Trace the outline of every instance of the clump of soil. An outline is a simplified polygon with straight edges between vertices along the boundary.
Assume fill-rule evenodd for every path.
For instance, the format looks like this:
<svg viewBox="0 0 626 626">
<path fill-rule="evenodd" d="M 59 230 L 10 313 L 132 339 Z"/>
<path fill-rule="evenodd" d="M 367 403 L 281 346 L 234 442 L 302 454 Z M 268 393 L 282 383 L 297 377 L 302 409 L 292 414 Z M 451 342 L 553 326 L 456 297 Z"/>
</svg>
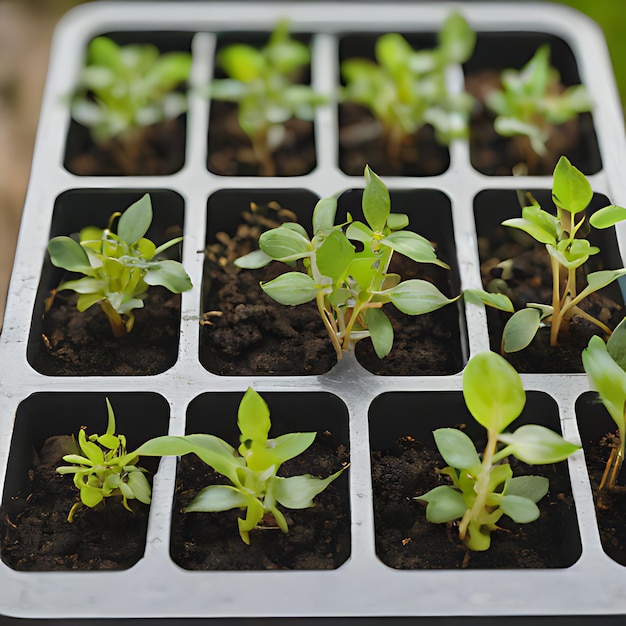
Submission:
<svg viewBox="0 0 626 626">
<path fill-rule="evenodd" d="M 284 535 L 271 519 L 250 533 L 250 545 L 246 545 L 239 536 L 237 518 L 245 516 L 245 512 L 237 510 L 212 513 L 181 512 L 199 491 L 210 484 L 228 484 L 224 477 L 214 472 L 195 455 L 190 454 L 180 458 L 177 473 L 170 551 L 173 560 L 183 568 L 193 570 L 250 570 L 303 569 L 308 570 L 331 569 L 339 567 L 350 556 L 350 512 L 348 492 L 348 476 L 346 471 L 314 499 L 314 507 L 300 510 L 289 510 L 279 505 L 287 520 L 290 532 Z M 285 477 L 304 474 L 325 477 L 336 472 L 348 463 L 348 451 L 342 446 L 336 448 L 325 441 L 329 435 L 320 434 L 312 446 L 299 456 L 282 465 L 278 474 Z"/>
<path fill-rule="evenodd" d="M 133 329 L 126 337 L 119 339 L 114 337 L 107 317 L 97 304 L 81 313 L 76 308 L 77 295 L 69 292 L 56 293 L 49 310 L 45 312 L 41 324 L 41 336 L 31 337 L 29 361 L 34 368 L 41 373 L 54 376 L 80 376 L 103 375 L 109 376 L 150 375 L 164 372 L 176 362 L 178 351 L 180 320 L 180 294 L 173 294 L 163 287 L 152 287 L 147 294 L 143 308 L 134 310 L 135 322 Z"/>
<path fill-rule="evenodd" d="M 381 125 L 365 107 L 351 103 L 340 103 L 339 108 L 339 166 L 347 175 L 362 176 L 366 164 L 379 175 L 422 176 L 433 176 L 441 174 L 449 167 L 450 159 L 448 148 L 437 143 L 433 127 L 425 125 L 404 141 L 398 161 L 394 162 L 388 155 L 387 144 Z"/>
<path fill-rule="evenodd" d="M 116 137 L 98 144 L 92 140 L 87 129 L 75 125 L 73 129 L 74 141 L 71 132 L 69 143 L 72 147 L 68 152 L 65 163 L 68 170 L 74 174 L 86 176 L 129 176 L 146 175 L 151 176 L 172 174 L 183 167 L 185 156 L 185 138 L 186 126 L 185 117 L 164 121 L 154 125 L 142 128 L 132 140 L 122 141 Z"/>
<path fill-rule="evenodd" d="M 67 515 L 79 496 L 71 475 L 59 475 L 55 468 L 63 464 L 62 457 L 71 449 L 72 441 L 70 436 L 57 436 L 46 440 L 40 452 L 34 453 L 33 468 L 29 472 L 30 485 L 28 489 L 12 497 L 3 507 L 1 513 L 2 519 L 1 550 L 3 562 L 12 568 L 21 571 L 84 570 L 117 570 L 129 568 L 143 556 L 147 529 L 148 507 L 135 500 L 130 502 L 132 513 L 122 506 L 121 499 L 110 498 L 93 509 L 82 506 L 76 511 L 72 524 L 67 521 Z"/>
<path fill-rule="evenodd" d="M 425 504 L 413 499 L 442 484 L 447 484 L 447 478 L 436 473 L 446 465 L 437 452 L 409 435 L 397 442 L 397 449 L 372 452 L 376 552 L 383 562 L 396 569 L 455 569 L 463 567 L 467 552 L 458 537 L 458 529 L 452 524 L 432 524 L 425 519 Z M 514 475 L 532 474 L 546 476 L 550 482 L 550 492 L 538 503 L 541 513 L 539 519 L 529 524 L 515 524 L 508 518 L 502 517 L 499 523 L 503 530 L 492 533 L 492 544 L 487 552 L 470 552 L 465 566 L 472 569 L 559 568 L 571 566 L 580 556 L 580 539 L 574 535 L 577 531 L 573 501 L 565 464 L 529 467 L 511 458 Z"/>
<path fill-rule="evenodd" d="M 231 102 L 213 101 L 211 105 L 208 144 L 208 170 L 216 174 L 230 176 L 259 176 L 263 174 L 261 165 L 255 155 L 249 138 L 239 126 L 237 105 Z M 312 122 L 293 118 L 285 123 L 285 137 L 273 154 L 273 158 L 276 176 L 299 176 L 310 172 L 316 167 L 316 154 Z"/>
</svg>

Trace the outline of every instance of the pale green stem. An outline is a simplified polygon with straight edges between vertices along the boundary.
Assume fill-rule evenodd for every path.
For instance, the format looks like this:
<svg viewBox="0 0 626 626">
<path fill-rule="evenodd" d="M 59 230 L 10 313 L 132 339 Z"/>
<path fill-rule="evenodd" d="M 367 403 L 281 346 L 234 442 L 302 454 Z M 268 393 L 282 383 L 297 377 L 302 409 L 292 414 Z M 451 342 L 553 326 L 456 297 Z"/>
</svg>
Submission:
<svg viewBox="0 0 626 626">
<path fill-rule="evenodd" d="M 324 305 L 325 292 L 319 290 L 316 297 L 317 308 L 329 335 L 339 361 L 342 357 L 343 353 L 342 348 L 337 335 L 337 331 L 331 323 L 328 313 Z"/>
<path fill-rule="evenodd" d="M 553 310 L 551 328 L 550 345 L 554 346 L 558 345 L 558 335 L 561 321 L 560 302 L 561 299 L 559 286 L 560 278 L 560 266 L 557 260 L 551 256 L 551 265 L 553 281 L 552 290 L 552 304 Z"/>
</svg>

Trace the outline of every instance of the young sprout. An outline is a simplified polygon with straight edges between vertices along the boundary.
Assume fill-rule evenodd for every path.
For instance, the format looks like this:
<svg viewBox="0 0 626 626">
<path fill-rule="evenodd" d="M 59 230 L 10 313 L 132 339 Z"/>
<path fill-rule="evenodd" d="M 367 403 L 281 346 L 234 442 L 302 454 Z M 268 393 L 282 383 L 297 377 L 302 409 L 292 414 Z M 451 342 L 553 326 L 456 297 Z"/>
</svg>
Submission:
<svg viewBox="0 0 626 626">
<path fill-rule="evenodd" d="M 116 427 L 114 412 L 108 397 L 106 400 L 108 419 L 106 434 L 86 436 L 84 427 L 80 429 L 78 435 L 78 443 L 80 454 L 69 454 L 64 456 L 63 460 L 74 465 L 57 467 L 58 474 L 74 474 L 74 483 L 80 494 L 80 499 L 71 508 L 67 519 L 71 523 L 77 509 L 82 504 L 90 508 L 94 508 L 107 497 L 122 496 L 123 507 L 132 512 L 127 500 L 136 499 L 145 504 L 149 504 L 151 500 L 151 488 L 144 474 L 147 470 L 136 466 L 139 456 L 135 453 L 127 453 L 125 435 L 115 434 Z"/>
<path fill-rule="evenodd" d="M 134 323 L 133 309 L 143 308 L 143 299 L 150 286 L 162 285 L 175 294 L 191 289 L 191 282 L 181 263 L 173 260 L 158 260 L 158 255 L 181 241 L 182 237 L 175 238 L 157 247 L 154 243 L 144 237 L 152 221 L 152 209 L 150 196 L 146 194 L 122 213 L 116 212 L 111 215 L 107 229 L 90 226 L 80 230 L 79 242 L 68 236 L 55 237 L 47 244 L 51 261 L 56 267 L 85 275 L 81 278 L 62 282 L 56 290 L 70 289 L 78 293 L 77 308 L 81 312 L 98 303 L 108 318 L 114 335 L 119 338 L 124 337 L 132 330 Z M 112 229 L 113 222 L 119 217 L 116 235 Z"/>
<path fill-rule="evenodd" d="M 474 419 L 487 430 L 487 444 L 480 457 L 471 439 L 459 429 L 441 428 L 433 431 L 435 442 L 447 466 L 440 473 L 449 477 L 453 485 L 441 485 L 415 499 L 427 503 L 426 514 L 427 520 L 434 523 L 458 522 L 459 536 L 468 550 L 485 551 L 490 547 L 492 531 L 498 530 L 497 522 L 505 514 L 517 523 L 528 523 L 538 519 L 540 512 L 536 504 L 548 491 L 549 483 L 548 478 L 537 476 L 514 476 L 506 458 L 512 456 L 528 464 L 551 464 L 564 460 L 579 448 L 548 428 L 534 424 L 525 424 L 512 433 L 504 431 L 522 412 L 526 399 L 520 376 L 508 362 L 496 353 L 483 352 L 470 359 L 463 374 L 463 393 L 466 404 Z"/>
<path fill-rule="evenodd" d="M 250 544 L 249 533 L 259 525 L 265 516 L 270 515 L 283 533 L 288 533 L 287 521 L 278 507 L 279 504 L 289 509 L 303 509 L 313 506 L 313 498 L 320 493 L 344 471 L 345 467 L 324 480 L 307 474 L 284 478 L 277 475 L 281 464 L 299 455 L 311 446 L 316 436 L 314 432 L 284 434 L 274 439 L 268 438 L 271 425 L 269 409 L 262 397 L 249 387 L 241 400 L 238 412 L 238 426 L 240 430 L 240 444 L 237 450 L 218 437 L 208 434 L 194 434 L 177 437 L 170 436 L 158 437 L 145 443 L 137 449 L 136 454 L 151 456 L 181 455 L 194 453 L 214 470 L 229 480 L 229 485 L 211 485 L 201 490 L 186 508 L 184 512 L 219 512 L 237 508 L 246 511 L 245 518 L 238 518 L 238 527 L 241 538 L 246 544 Z"/>
<path fill-rule="evenodd" d="M 310 86 L 296 83 L 293 76 L 310 63 L 310 52 L 306 45 L 290 37 L 288 21 L 283 20 L 278 23 L 267 44 L 260 49 L 244 44 L 234 44 L 223 49 L 218 55 L 217 61 L 229 78 L 212 81 L 210 95 L 217 100 L 233 101 L 238 103 L 238 118 L 240 126 L 250 139 L 254 153 L 260 165 L 262 176 L 273 176 L 275 172 L 273 154 L 283 141 L 286 133 L 285 122 L 293 118 L 311 121 L 314 117 L 315 108 L 327 101 L 326 97 L 316 93 Z"/>
<path fill-rule="evenodd" d="M 558 71 L 550 65 L 550 48 L 547 44 L 539 47 L 528 63 L 519 71 L 512 69 L 503 70 L 501 74 L 502 90 L 494 90 L 487 96 L 486 104 L 496 115 L 494 126 L 497 133 L 503 136 L 523 138 L 520 149 L 529 165 L 547 154 L 546 142 L 550 139 L 555 125 L 562 124 L 576 117 L 579 113 L 590 111 L 592 107 L 592 101 L 584 85 L 578 85 L 562 88 Z"/>
<path fill-rule="evenodd" d="M 341 95 L 344 102 L 353 102 L 367 108 L 382 126 L 390 163 L 397 168 L 401 161 L 402 146 L 425 124 L 430 124 L 434 127 L 438 142 L 447 146 L 453 138 L 466 137 L 470 110 L 474 100 L 466 93 L 452 94 L 449 89 L 446 74 L 449 67 L 465 62 L 471 55 L 475 44 L 475 34 L 460 14 L 454 12 L 446 19 L 438 36 L 439 44 L 435 49 L 415 51 L 399 33 L 389 33 L 378 38 L 375 48 L 376 61 L 355 58 L 344 61 L 341 65 L 341 72 L 346 84 Z"/>
<path fill-rule="evenodd" d="M 120 142 L 123 150 L 132 150 L 138 136 L 144 128 L 178 116 L 187 109 L 187 96 L 176 89 L 188 80 L 191 64 L 191 54 L 184 52 L 172 52 L 161 54 L 157 48 L 148 44 L 120 46 L 107 37 L 101 36 L 92 40 L 88 48 L 86 64 L 80 75 L 79 84 L 73 97 L 71 107 L 72 116 L 78 122 L 89 128 L 93 138 L 98 144 L 114 138 Z"/>
<path fill-rule="evenodd" d="M 622 320 L 613 333 L 606 344 L 600 337 L 595 336 L 590 339 L 588 347 L 582 352 L 582 358 L 585 371 L 592 387 L 596 389 L 602 403 L 617 426 L 619 435 L 619 447 L 612 447 L 599 487 L 601 491 L 606 484 L 609 489 L 614 488 L 625 456 L 626 436 L 626 320 Z"/>
<path fill-rule="evenodd" d="M 626 269 L 596 271 L 587 275 L 587 285 L 579 292 L 577 288 L 577 270 L 593 255 L 598 253 L 599 249 L 580 236 L 586 221 L 584 213 L 593 196 L 592 188 L 584 175 L 565 158 L 561 157 L 554 171 L 552 198 L 557 208 L 557 214 L 553 215 L 542 209 L 536 200 L 532 199 L 532 204 L 522 209 L 522 218 L 515 218 L 504 221 L 503 225 L 522 230 L 545 246 L 550 258 L 552 277 L 552 305 L 529 303 L 526 308 L 516 312 L 505 325 L 502 346 L 504 352 L 515 352 L 523 349 L 530 343 L 541 326 L 550 326 L 550 345 L 557 347 L 560 329 L 567 328 L 572 317 L 577 315 L 595 324 L 607 334 L 612 332 L 605 324 L 579 307 L 580 303 L 592 293 L 608 285 L 621 276 L 626 275 Z M 595 228 L 602 229 L 612 226 L 626 218 L 626 208 L 610 205 L 595 212 L 588 221 Z"/>
</svg>

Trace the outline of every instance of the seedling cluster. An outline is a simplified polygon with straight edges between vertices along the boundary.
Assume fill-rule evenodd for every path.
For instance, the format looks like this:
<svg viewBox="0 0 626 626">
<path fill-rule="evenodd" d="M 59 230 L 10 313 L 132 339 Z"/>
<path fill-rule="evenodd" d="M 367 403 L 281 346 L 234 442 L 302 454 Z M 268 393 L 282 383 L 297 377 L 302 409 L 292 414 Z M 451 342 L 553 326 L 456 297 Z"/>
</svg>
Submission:
<svg viewBox="0 0 626 626">
<path fill-rule="evenodd" d="M 274 176 L 275 166 L 272 156 L 286 136 L 285 122 L 291 119 L 313 120 L 315 108 L 327 101 L 326 97 L 317 93 L 309 86 L 295 82 L 295 75 L 310 63 L 310 51 L 306 45 L 290 36 L 288 22 L 280 21 L 272 33 L 266 46 L 259 49 L 246 44 L 233 44 L 223 49 L 218 55 L 218 63 L 227 75 L 227 79 L 219 79 L 212 82 L 210 94 L 213 99 L 238 102 L 238 122 L 251 141 L 254 153 L 261 167 L 261 175 Z"/>
<path fill-rule="evenodd" d="M 495 114 L 494 127 L 497 133 L 503 136 L 511 136 L 525 139 L 523 152 L 529 165 L 537 161 L 537 156 L 544 157 L 548 152 L 546 145 L 552 134 L 555 125 L 562 124 L 574 118 L 580 113 L 590 111 L 592 107 L 592 100 L 583 84 L 562 88 L 558 71 L 550 65 L 550 46 L 546 44 L 539 47 L 533 56 L 521 70 L 507 69 L 502 71 L 501 78 L 502 89 L 490 92 L 487 98 L 487 106 Z"/>
<path fill-rule="evenodd" d="M 70 272 L 84 274 L 82 278 L 62 282 L 57 290 L 72 290 L 79 294 L 76 307 L 82 312 L 98 303 L 109 319 L 114 336 L 124 338 L 134 325 L 134 310 L 143 307 L 143 299 L 150 286 L 162 285 L 175 294 L 191 289 L 191 282 L 182 265 L 174 260 L 159 260 L 158 256 L 181 241 L 182 237 L 175 238 L 157 247 L 153 242 L 144 237 L 151 224 L 153 215 L 150 196 L 146 194 L 122 213 L 117 212 L 112 214 L 107 228 L 86 227 L 80 231 L 79 241 L 67 236 L 54 237 L 47 246 L 52 264 Z M 113 222 L 119 217 L 117 233 L 112 232 Z"/>
<path fill-rule="evenodd" d="M 473 105 L 473 99 L 466 92 L 454 93 L 449 89 L 448 68 L 466 61 L 472 54 L 476 39 L 475 34 L 460 14 L 454 12 L 445 21 L 439 34 L 439 45 L 433 50 L 414 50 L 404 37 L 394 32 L 381 36 L 376 43 L 375 53 L 376 61 L 355 58 L 344 61 L 341 66 L 341 72 L 346 84 L 342 91 L 342 101 L 360 104 L 367 108 L 382 126 L 387 146 L 387 154 L 391 163 L 396 167 L 401 160 L 402 145 L 424 125 L 429 124 L 435 128 L 437 140 L 444 145 L 448 145 L 452 139 L 467 136 L 469 114 Z"/>
<path fill-rule="evenodd" d="M 477 453 L 474 442 L 459 429 L 443 428 L 434 431 L 435 442 L 443 458 L 449 465 L 439 472 L 450 479 L 453 485 L 442 485 L 416 498 L 427 503 L 426 514 L 428 521 L 435 523 L 458 522 L 459 536 L 468 550 L 485 551 L 491 546 L 491 532 L 498 530 L 497 522 L 505 514 L 517 523 L 528 523 L 538 519 L 540 512 L 536 504 L 548 492 L 549 482 L 547 478 L 538 476 L 515 476 L 506 460 L 511 456 L 532 465 L 556 463 L 565 459 L 579 448 L 548 428 L 534 424 L 525 424 L 512 433 L 504 431 L 521 413 L 525 405 L 526 398 L 520 377 L 511 365 L 497 353 L 483 352 L 470 359 L 463 373 L 463 393 L 467 407 L 475 420 L 487 430 L 487 444 L 481 456 Z"/>
<path fill-rule="evenodd" d="M 108 398 L 106 398 L 108 421 L 106 432 L 102 435 L 92 434 L 88 438 L 83 427 L 78 431 L 78 452 L 63 456 L 63 460 L 73 465 L 57 467 L 58 474 L 74 474 L 74 484 L 79 491 L 80 499 L 71 507 L 67 521 L 72 522 L 76 511 L 82 504 L 90 508 L 95 507 L 108 497 L 122 497 L 123 507 L 132 512 L 127 500 L 136 499 L 145 504 L 149 504 L 151 500 L 151 487 L 144 474 L 146 470 L 136 465 L 138 458 L 137 453 L 127 453 L 125 435 L 115 434 L 116 427 L 114 411 Z"/>
<path fill-rule="evenodd" d="M 269 515 L 282 532 L 288 533 L 287 522 L 278 505 L 291 509 L 304 509 L 313 505 L 313 498 L 320 493 L 344 471 L 345 467 L 323 480 L 307 474 L 284 478 L 277 475 L 283 463 L 301 454 L 311 446 L 316 436 L 316 432 L 290 433 L 274 438 L 268 437 L 271 426 L 269 408 L 261 396 L 251 388 L 247 389 L 239 406 L 237 423 L 240 430 L 240 445 L 237 450 L 220 438 L 209 434 L 194 434 L 178 437 L 166 436 L 153 439 L 140 446 L 135 453 L 150 456 L 182 455 L 194 453 L 214 470 L 229 480 L 229 485 L 211 485 L 201 490 L 186 508 L 184 512 L 217 512 L 235 509 L 246 510 L 245 518 L 238 518 L 238 526 L 241 539 L 247 544 L 251 543 L 249 533 L 260 525 Z"/>
<path fill-rule="evenodd" d="M 552 304 L 530 303 L 526 308 L 516 312 L 509 320 L 504 328 L 502 345 L 504 352 L 516 352 L 528 346 L 541 326 L 550 326 L 550 345 L 558 345 L 560 331 L 567 328 L 574 314 L 580 316 L 596 325 L 609 335 L 612 331 L 602 322 L 580 308 L 579 304 L 592 293 L 607 286 L 621 276 L 626 275 L 626 269 L 595 271 L 587 275 L 587 285 L 579 292 L 577 286 L 577 270 L 593 255 L 601 251 L 582 236 L 587 223 L 596 228 L 601 229 L 613 226 L 626 218 L 626 209 L 613 205 L 598 210 L 587 220 L 584 212 L 593 197 L 592 188 L 584 175 L 565 158 L 561 157 L 554 171 L 552 197 L 557 209 L 556 215 L 547 212 L 531 197 L 532 204 L 523 208 L 521 218 L 515 218 L 504 221 L 503 225 L 524 231 L 545 247 L 550 257 L 552 277 Z"/>
</svg>

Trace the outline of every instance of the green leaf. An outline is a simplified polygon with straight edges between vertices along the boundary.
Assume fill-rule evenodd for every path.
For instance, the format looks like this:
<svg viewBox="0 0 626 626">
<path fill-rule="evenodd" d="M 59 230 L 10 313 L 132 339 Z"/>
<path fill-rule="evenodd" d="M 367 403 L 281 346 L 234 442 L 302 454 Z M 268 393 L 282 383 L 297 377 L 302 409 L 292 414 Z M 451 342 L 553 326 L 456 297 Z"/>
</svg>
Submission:
<svg viewBox="0 0 626 626">
<path fill-rule="evenodd" d="M 234 261 L 235 266 L 245 269 L 258 269 L 264 267 L 274 259 L 260 249 L 251 252 L 239 258 Z"/>
<path fill-rule="evenodd" d="M 611 205 L 600 209 L 593 214 L 589 219 L 590 224 L 594 227 L 600 229 L 604 229 L 613 226 L 622 221 L 626 220 L 626 208 L 614 205 Z"/>
<path fill-rule="evenodd" d="M 145 504 L 149 504 L 151 500 L 151 488 L 149 483 L 144 474 L 140 471 L 133 471 L 128 474 L 127 483 L 136 499 Z"/>
<path fill-rule="evenodd" d="M 387 226 L 390 230 L 395 231 L 403 229 L 407 227 L 409 223 L 409 217 L 405 214 L 397 214 L 391 213 L 387 220 Z"/>
<path fill-rule="evenodd" d="M 457 469 L 468 469 L 480 466 L 481 462 L 473 442 L 465 433 L 457 429 L 451 428 L 439 428 L 432 432 L 438 449 L 445 462 L 450 466 Z"/>
<path fill-rule="evenodd" d="M 371 243 L 371 242 L 374 237 L 374 232 L 366 225 L 357 221 L 349 224 L 346 230 L 346 237 L 351 240 L 358 241 L 367 244 Z"/>
<path fill-rule="evenodd" d="M 411 315 L 418 315 L 431 312 L 457 300 L 460 296 L 450 299 L 445 296 L 431 283 L 427 281 L 418 279 L 412 279 L 400 283 L 393 288 L 384 292 L 398 309 L 404 313 Z"/>
<path fill-rule="evenodd" d="M 309 507 L 313 505 L 313 498 L 327 488 L 344 470 L 345 468 L 324 479 L 317 478 L 310 475 L 302 475 L 285 478 L 281 477 L 274 477 L 273 482 L 274 493 L 276 500 L 284 506 L 290 509 L 301 509 Z"/>
<path fill-rule="evenodd" d="M 503 227 L 504 226 L 515 228 L 523 231 L 527 233 L 537 241 L 544 244 L 551 244 L 556 245 L 556 235 L 536 223 L 523 218 L 512 218 L 502 222 Z"/>
<path fill-rule="evenodd" d="M 149 268 L 144 277 L 145 283 L 149 285 L 159 285 L 163 286 L 173 293 L 180 293 L 192 289 L 192 283 L 182 264 L 173 260 L 164 260 L 156 263 Z"/>
<path fill-rule="evenodd" d="M 525 308 L 515 313 L 507 322 L 503 331 L 503 350 L 508 353 L 519 351 L 528 346 L 538 331 L 542 317 L 542 312 L 535 308 Z"/>
<path fill-rule="evenodd" d="M 389 319 L 381 308 L 368 308 L 365 312 L 365 322 L 370 334 L 370 338 L 378 358 L 383 358 L 391 351 L 394 335 L 393 328 Z"/>
<path fill-rule="evenodd" d="M 152 221 L 153 215 L 150 194 L 143 194 L 145 195 L 126 209 L 119 219 L 117 233 L 120 239 L 130 245 L 140 240 L 146 233 Z"/>
<path fill-rule="evenodd" d="M 626 269 L 619 269 L 617 270 L 604 270 L 591 273 L 587 275 L 587 286 L 578 296 L 584 298 L 591 293 L 603 288 L 622 276 L 626 276 Z"/>
<path fill-rule="evenodd" d="M 260 51 L 248 45 L 242 44 L 235 44 L 229 46 L 221 51 L 218 55 L 218 62 L 229 77 L 245 83 L 249 83 L 262 77 L 265 72 L 266 63 Z"/>
<path fill-rule="evenodd" d="M 297 305 L 305 303 L 315 299 L 320 288 L 312 278 L 305 274 L 300 272 L 290 272 L 279 276 L 271 281 L 261 284 L 262 289 L 273 299 L 281 304 L 288 305 Z"/>
<path fill-rule="evenodd" d="M 282 464 L 286 461 L 299 455 L 311 446 L 316 436 L 316 432 L 301 432 L 299 433 L 289 433 L 278 437 L 270 441 L 272 454 L 274 455 L 278 464 Z"/>
<path fill-rule="evenodd" d="M 387 69 L 394 75 L 405 70 L 407 59 L 413 54 L 413 50 L 404 37 L 396 33 L 388 33 L 378 38 L 375 45 L 375 57 L 379 64 Z"/>
<path fill-rule="evenodd" d="M 465 289 L 462 294 L 466 301 L 473 304 L 478 305 L 484 304 L 503 311 L 513 312 L 513 305 L 509 297 L 501 293 L 492 293 L 477 289 Z"/>
<path fill-rule="evenodd" d="M 552 198 L 556 206 L 573 214 L 576 214 L 584 210 L 589 204 L 593 195 L 591 186 L 584 175 L 576 167 L 572 166 L 568 159 L 562 155 L 555 168 L 553 176 Z"/>
<path fill-rule="evenodd" d="M 518 417 L 524 407 L 526 398 L 520 377 L 513 367 L 501 356 L 492 352 L 482 352 L 471 358 L 463 373 L 463 393 L 467 407 L 475 419 L 489 431 L 495 431 L 499 433 L 509 424 Z"/>
<path fill-rule="evenodd" d="M 508 481 L 506 488 L 506 494 L 518 496 L 526 498 L 536 503 L 540 500 L 547 494 L 549 487 L 549 480 L 542 476 L 527 475 L 529 476 L 520 476 L 512 478 Z"/>
<path fill-rule="evenodd" d="M 362 203 L 363 213 L 367 222 L 374 232 L 378 233 L 383 232 L 388 218 L 390 214 L 390 200 L 389 191 L 380 178 L 366 165 L 365 172 L 366 185 L 363 194 Z"/>
<path fill-rule="evenodd" d="M 418 234 L 411 231 L 398 231 L 390 234 L 381 240 L 381 243 L 391 248 L 395 251 L 417 262 L 428 263 L 433 263 L 449 270 L 449 266 L 437 258 L 436 252 L 428 240 Z"/>
<path fill-rule="evenodd" d="M 440 43 L 442 55 L 447 63 L 463 63 L 469 59 L 474 49 L 476 40 L 476 35 L 467 22 L 459 13 L 453 12 L 445 20 L 438 37 Z"/>
<path fill-rule="evenodd" d="M 298 259 L 308 255 L 312 249 L 312 245 L 308 238 L 301 233 L 284 224 L 279 227 L 262 233 L 259 239 L 259 246 L 268 256 L 274 259 L 286 262 Z"/>
<path fill-rule="evenodd" d="M 103 495 L 101 490 L 97 488 L 82 484 L 80 487 L 80 498 L 83 504 L 88 507 L 93 508 L 103 500 Z"/>
<path fill-rule="evenodd" d="M 538 519 L 540 512 L 537 506 L 532 500 L 516 495 L 504 495 L 499 500 L 499 504 L 502 511 L 517 523 L 528 523 Z"/>
<path fill-rule="evenodd" d="M 513 433 L 503 433 L 499 436 L 499 440 L 506 444 L 511 454 L 520 460 L 531 465 L 556 463 L 564 460 L 580 447 L 564 440 L 559 434 L 543 426 L 534 424 L 529 424 L 520 427 Z"/>
<path fill-rule="evenodd" d="M 427 502 L 426 515 L 426 519 L 432 523 L 447 523 L 462 518 L 467 508 L 465 501 L 462 494 L 451 486 L 439 486 L 423 495 L 416 498 L 418 500 Z"/>
<path fill-rule="evenodd" d="M 87 254 L 80 244 L 70 237 L 64 236 L 52 238 L 48 244 L 48 250 L 52 264 L 68 271 L 87 273 L 91 271 L 89 260 Z"/>
<path fill-rule="evenodd" d="M 317 266 L 321 274 L 329 277 L 336 281 L 344 276 L 346 270 L 355 256 L 355 249 L 343 233 L 337 230 L 333 230 L 326 238 L 318 249 L 316 250 L 315 255 Z"/>
<path fill-rule="evenodd" d="M 264 399 L 254 390 L 249 386 L 240 403 L 238 410 L 238 426 L 241 432 L 240 440 L 242 443 L 247 440 L 251 440 L 256 442 L 265 443 L 271 426 L 270 413 L 268 406 Z"/>
<path fill-rule="evenodd" d="M 324 198 L 318 201 L 314 209 L 312 219 L 313 230 L 314 234 L 322 233 L 333 229 L 337 206 L 337 198 L 333 196 L 333 197 Z"/>
<path fill-rule="evenodd" d="M 603 404 L 620 430 L 624 429 L 626 425 L 626 373 L 610 355 L 604 342 L 599 336 L 593 336 L 590 340 L 587 348 L 583 350 L 582 355 L 583 365 L 591 385 L 599 394 Z"/>
<path fill-rule="evenodd" d="M 220 512 L 237 508 L 242 508 L 246 506 L 248 502 L 248 497 L 232 486 L 224 485 L 211 485 L 201 490 L 184 510 L 184 512 Z"/>
<path fill-rule="evenodd" d="M 626 371 L 626 317 L 617 325 L 607 342 L 606 347 L 608 352 L 613 359 L 622 369 Z"/>
</svg>

